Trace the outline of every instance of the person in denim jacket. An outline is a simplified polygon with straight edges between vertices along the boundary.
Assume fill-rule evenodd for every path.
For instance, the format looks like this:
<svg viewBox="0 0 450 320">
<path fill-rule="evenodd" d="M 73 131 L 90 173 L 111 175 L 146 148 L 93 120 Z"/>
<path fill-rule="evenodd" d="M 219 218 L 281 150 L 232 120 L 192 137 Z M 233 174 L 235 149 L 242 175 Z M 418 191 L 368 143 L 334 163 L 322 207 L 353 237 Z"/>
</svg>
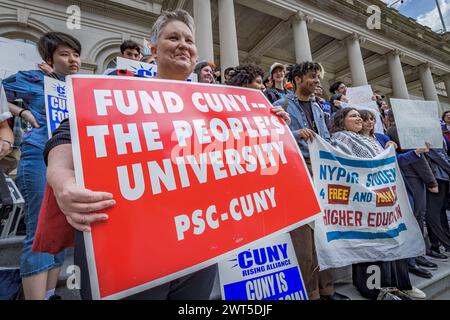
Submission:
<svg viewBox="0 0 450 320">
<path fill-rule="evenodd" d="M 81 45 L 78 40 L 69 35 L 58 32 L 50 32 L 39 38 L 38 49 L 41 56 L 53 69 L 53 73 L 46 74 L 40 70 L 21 71 L 2 81 L 12 113 L 28 122 L 32 128 L 24 134 L 21 146 L 21 154 L 16 181 L 17 185 L 25 200 L 24 212 L 25 216 L 26 232 L 20 266 L 25 298 L 36 300 L 52 297 L 57 283 L 60 267 L 64 261 L 64 252 L 54 255 L 31 252 L 32 244 L 37 226 L 38 218 L 46 183 L 46 168 L 43 156 L 44 147 L 48 139 L 44 94 L 44 75 L 64 81 L 66 75 L 78 73 L 81 63 L 80 59 Z M 11 104 L 18 99 L 22 99 L 24 108 Z"/>
<path fill-rule="evenodd" d="M 290 92 L 283 98 L 277 101 L 272 105 L 277 106 L 283 106 L 287 105 L 286 111 L 288 112 L 291 117 L 291 122 L 289 126 L 298 144 L 304 158 L 307 163 L 309 163 L 309 151 L 307 141 L 307 139 L 316 133 L 324 139 L 329 142 L 331 141 L 329 132 L 325 122 L 324 114 L 320 106 L 315 101 L 311 101 L 309 98 L 314 92 L 314 90 L 310 93 L 311 88 L 307 89 L 305 96 L 309 96 L 307 101 L 300 101 L 298 95 L 299 87 L 297 89 L 294 84 L 295 92 Z M 310 104 L 312 115 L 311 121 L 308 120 L 307 114 L 300 104 L 301 102 L 303 105 Z M 304 63 L 302 64 L 293 66 L 301 66 L 301 68 L 309 68 L 308 63 Z M 311 67 L 319 64 L 313 64 L 311 61 Z M 292 79 L 288 81 L 294 83 Z"/>
<path fill-rule="evenodd" d="M 324 114 L 320 106 L 311 98 L 320 84 L 320 80 L 323 76 L 323 69 L 320 64 L 312 62 L 302 62 L 304 63 L 292 65 L 289 69 L 289 76 L 288 81 L 294 85 L 294 92 L 290 92 L 283 98 L 275 102 L 274 106 L 278 107 L 281 106 L 288 112 L 291 118 L 291 122 L 289 126 L 300 148 L 301 152 L 311 174 L 311 169 L 310 156 L 307 141 L 313 139 L 317 134 L 330 143 L 330 135 L 325 120 Z M 348 300 L 349 298 L 336 292 L 333 283 L 333 275 L 331 270 L 319 271 L 316 253 L 315 252 L 314 233 L 313 226 L 305 225 L 294 230 L 290 233 L 293 244 L 300 267 L 309 299 L 314 300 L 320 299 L 327 300 Z"/>
</svg>

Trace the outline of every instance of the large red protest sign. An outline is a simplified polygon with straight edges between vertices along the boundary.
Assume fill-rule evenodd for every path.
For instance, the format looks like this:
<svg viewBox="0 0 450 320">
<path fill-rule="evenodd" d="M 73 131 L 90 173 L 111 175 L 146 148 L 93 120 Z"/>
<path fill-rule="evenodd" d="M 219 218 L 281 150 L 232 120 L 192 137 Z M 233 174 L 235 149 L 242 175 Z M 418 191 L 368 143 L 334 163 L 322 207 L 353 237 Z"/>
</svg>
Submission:
<svg viewBox="0 0 450 320">
<path fill-rule="evenodd" d="M 213 264 L 230 252 L 264 237 L 291 230 L 313 219 L 320 211 L 308 173 L 292 134 L 282 120 L 270 112 L 270 104 L 261 92 L 255 90 L 217 85 L 207 85 L 183 82 L 121 77 L 87 76 L 80 75 L 68 77 L 70 120 L 77 182 L 88 189 L 112 192 L 117 203 L 108 213 L 110 220 L 94 224 L 91 233 L 84 234 L 94 298 L 121 298 L 161 284 Z"/>
</svg>

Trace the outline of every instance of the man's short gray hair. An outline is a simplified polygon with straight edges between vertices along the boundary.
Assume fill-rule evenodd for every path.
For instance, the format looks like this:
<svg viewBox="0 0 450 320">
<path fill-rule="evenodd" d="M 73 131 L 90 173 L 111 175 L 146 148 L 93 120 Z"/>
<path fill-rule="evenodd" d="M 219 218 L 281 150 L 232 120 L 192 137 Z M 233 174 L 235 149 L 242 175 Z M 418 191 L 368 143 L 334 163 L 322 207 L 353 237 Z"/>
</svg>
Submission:
<svg viewBox="0 0 450 320">
<path fill-rule="evenodd" d="M 174 21 L 180 21 L 184 23 L 190 30 L 194 35 L 195 31 L 195 27 L 194 20 L 190 14 L 186 10 L 178 9 L 173 11 L 164 11 L 158 18 L 154 24 L 151 31 L 150 38 L 152 45 L 157 46 L 157 41 L 160 36 L 163 29 L 169 22 Z"/>
</svg>

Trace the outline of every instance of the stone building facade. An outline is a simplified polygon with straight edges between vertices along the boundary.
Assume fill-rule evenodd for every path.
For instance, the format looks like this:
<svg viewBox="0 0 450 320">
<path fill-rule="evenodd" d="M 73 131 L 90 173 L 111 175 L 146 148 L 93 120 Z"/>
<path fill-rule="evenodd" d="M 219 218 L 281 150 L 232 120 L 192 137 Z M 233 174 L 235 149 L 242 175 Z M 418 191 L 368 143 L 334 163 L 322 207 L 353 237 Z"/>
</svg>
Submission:
<svg viewBox="0 0 450 320">
<path fill-rule="evenodd" d="M 129 39 L 142 43 L 144 38 L 148 38 L 150 28 L 162 10 L 180 8 L 187 10 L 193 15 L 197 26 L 196 32 L 199 58 L 203 60 L 212 60 L 224 70 L 226 67 L 249 62 L 258 64 L 267 71 L 273 62 L 292 63 L 312 59 L 322 63 L 326 71 L 323 84 L 326 89 L 334 80 L 341 80 L 354 86 L 371 84 L 374 91 L 388 97 L 422 99 L 439 101 L 442 109 L 450 109 L 450 35 L 437 33 L 400 14 L 380 0 L 173 0 L 72 0 L 0 0 L 0 36 L 34 43 L 44 33 L 53 30 L 66 32 L 78 38 L 83 45 L 82 60 L 83 73 L 100 73 L 113 63 L 122 41 Z M 67 9 L 74 4 L 81 9 L 81 29 L 70 29 L 67 24 L 74 12 Z"/>
</svg>

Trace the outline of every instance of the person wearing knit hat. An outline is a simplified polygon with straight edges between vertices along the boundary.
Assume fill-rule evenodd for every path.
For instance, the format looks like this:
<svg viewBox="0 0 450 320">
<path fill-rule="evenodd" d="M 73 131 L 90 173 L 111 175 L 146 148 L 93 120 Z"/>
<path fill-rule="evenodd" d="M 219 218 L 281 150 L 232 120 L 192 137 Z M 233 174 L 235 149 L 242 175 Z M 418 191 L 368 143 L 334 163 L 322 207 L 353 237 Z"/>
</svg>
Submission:
<svg viewBox="0 0 450 320">
<path fill-rule="evenodd" d="M 289 91 L 285 88 L 286 70 L 285 66 L 282 63 L 274 62 L 270 68 L 269 73 L 269 77 L 272 81 L 273 87 L 268 89 L 264 92 L 269 101 L 272 103 L 284 97 Z"/>
</svg>

